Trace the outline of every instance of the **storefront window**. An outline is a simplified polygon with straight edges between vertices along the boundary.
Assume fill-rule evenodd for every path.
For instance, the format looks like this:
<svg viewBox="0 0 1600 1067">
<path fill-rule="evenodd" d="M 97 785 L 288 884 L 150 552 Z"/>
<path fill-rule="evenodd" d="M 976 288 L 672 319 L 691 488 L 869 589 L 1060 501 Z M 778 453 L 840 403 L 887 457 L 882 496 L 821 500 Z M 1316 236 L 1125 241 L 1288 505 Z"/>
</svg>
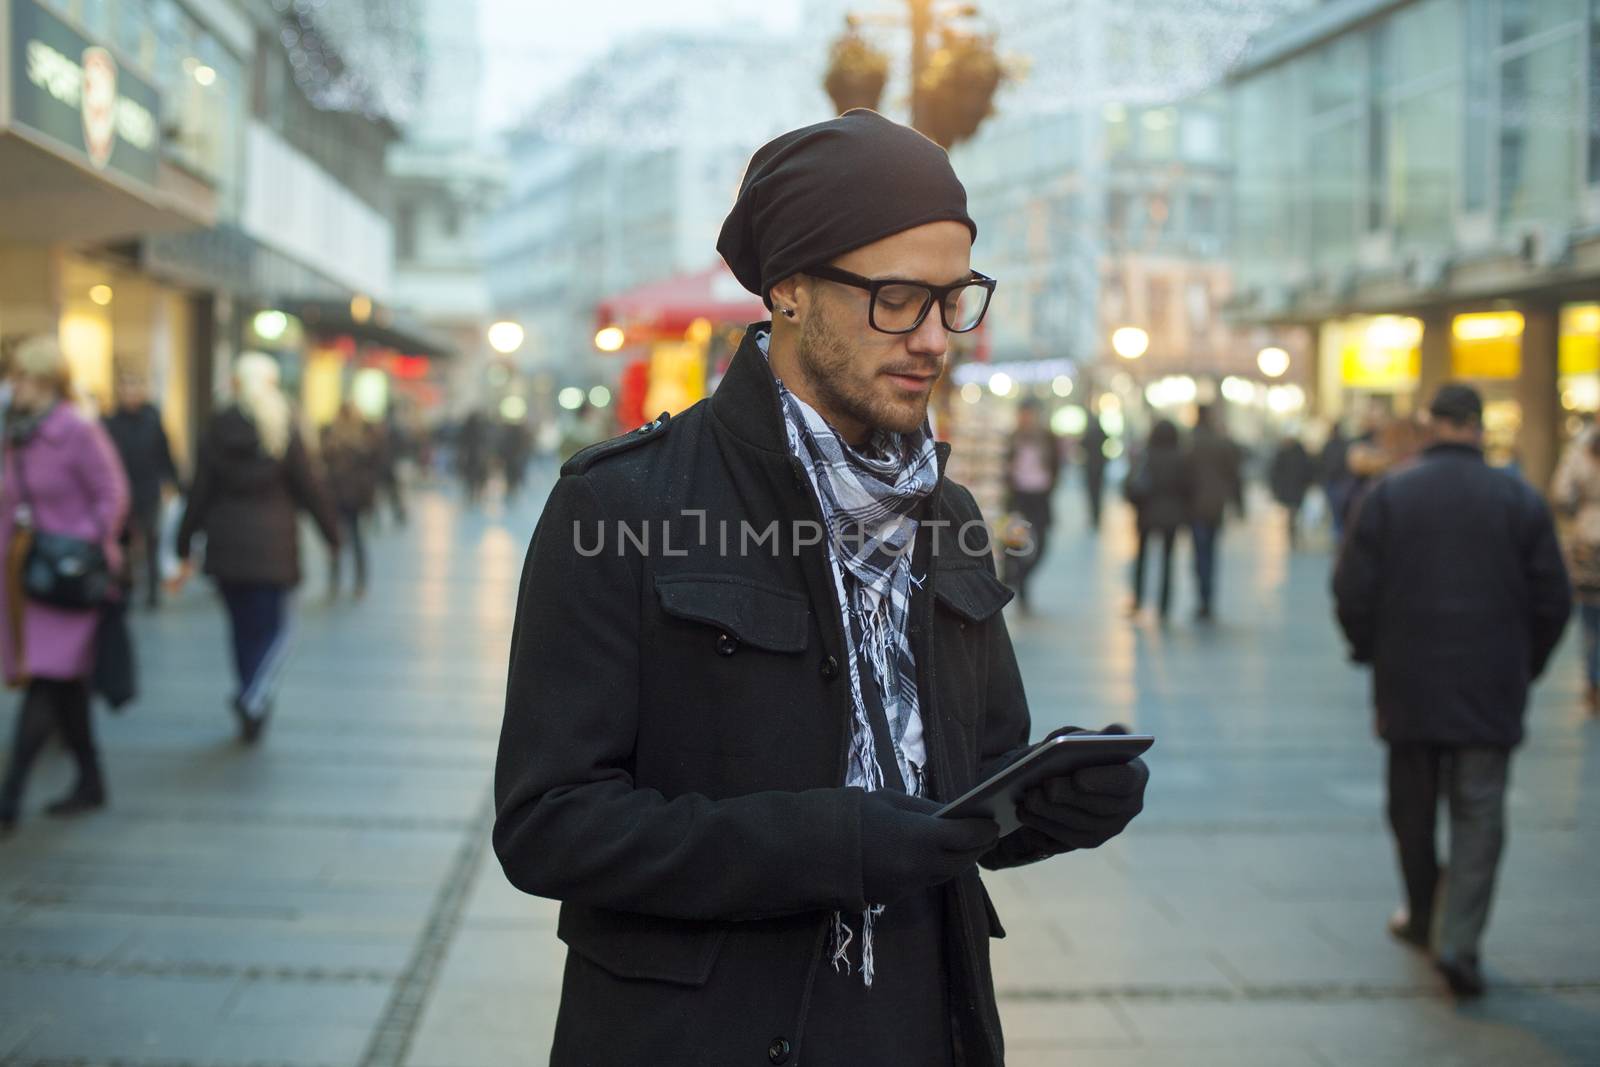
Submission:
<svg viewBox="0 0 1600 1067">
<path fill-rule="evenodd" d="M 1593 413 L 1600 409 L 1600 303 L 1569 304 L 1561 309 L 1560 318 L 1558 386 L 1563 408 L 1572 413 Z"/>
<path fill-rule="evenodd" d="M 1506 381 L 1515 380 L 1521 373 L 1522 337 L 1525 325 L 1524 316 L 1518 311 L 1494 311 L 1457 315 L 1452 322 L 1451 351 L 1452 375 L 1457 378 Z"/>
</svg>

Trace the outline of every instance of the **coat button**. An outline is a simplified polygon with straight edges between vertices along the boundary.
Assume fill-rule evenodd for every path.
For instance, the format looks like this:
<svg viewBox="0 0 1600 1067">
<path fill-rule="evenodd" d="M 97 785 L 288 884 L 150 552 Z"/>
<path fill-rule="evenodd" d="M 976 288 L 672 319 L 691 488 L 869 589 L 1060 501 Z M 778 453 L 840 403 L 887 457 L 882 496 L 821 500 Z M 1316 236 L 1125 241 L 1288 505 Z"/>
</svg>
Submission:
<svg viewBox="0 0 1600 1067">
<path fill-rule="evenodd" d="M 716 644 L 716 650 L 719 655 L 726 656 L 732 656 L 737 650 L 739 646 L 739 640 L 725 632 L 721 632 L 718 637 Z"/>
<path fill-rule="evenodd" d="M 821 676 L 827 681 L 832 681 L 839 675 L 839 664 L 836 658 L 829 654 L 821 663 L 819 668 Z"/>
<path fill-rule="evenodd" d="M 792 1050 L 791 1043 L 783 1037 L 779 1037 L 772 1040 L 767 1053 L 769 1061 L 774 1064 L 782 1064 L 788 1061 Z"/>
</svg>

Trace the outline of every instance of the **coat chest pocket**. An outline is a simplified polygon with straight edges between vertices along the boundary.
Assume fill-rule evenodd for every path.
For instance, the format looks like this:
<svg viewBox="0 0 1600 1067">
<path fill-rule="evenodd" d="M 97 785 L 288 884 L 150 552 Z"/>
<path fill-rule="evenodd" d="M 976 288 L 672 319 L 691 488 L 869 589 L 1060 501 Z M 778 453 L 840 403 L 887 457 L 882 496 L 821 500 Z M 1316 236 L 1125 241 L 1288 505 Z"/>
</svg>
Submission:
<svg viewBox="0 0 1600 1067">
<path fill-rule="evenodd" d="M 741 757 L 781 752 L 788 732 L 815 718 L 817 673 L 808 655 L 810 616 L 808 601 L 800 594 L 740 576 L 709 574 L 659 575 L 654 582 L 661 613 L 660 626 L 651 633 L 646 662 L 646 679 L 655 684 L 663 717 L 654 718 L 655 737 L 674 749 Z"/>
<path fill-rule="evenodd" d="M 775 653 L 801 653 L 807 646 L 808 607 L 804 596 L 736 575 L 659 575 L 654 582 L 663 612 L 674 618 L 703 625 L 717 632 L 709 646 L 722 656 L 734 656 L 743 645 Z"/>
<path fill-rule="evenodd" d="M 936 572 L 933 589 L 937 606 L 934 636 L 938 653 L 936 669 L 941 680 L 940 697 L 943 706 L 960 721 L 969 725 L 977 721 L 983 709 L 988 669 L 985 627 L 1012 598 L 1013 593 L 984 566 L 951 566 Z"/>
</svg>

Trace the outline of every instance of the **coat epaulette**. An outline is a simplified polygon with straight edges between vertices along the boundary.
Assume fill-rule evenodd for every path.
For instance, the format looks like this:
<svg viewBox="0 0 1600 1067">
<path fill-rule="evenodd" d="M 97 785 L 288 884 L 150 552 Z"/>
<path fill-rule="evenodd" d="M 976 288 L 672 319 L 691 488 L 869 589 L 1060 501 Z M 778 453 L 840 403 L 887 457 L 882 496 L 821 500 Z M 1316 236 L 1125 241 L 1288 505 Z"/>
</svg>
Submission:
<svg viewBox="0 0 1600 1067">
<path fill-rule="evenodd" d="M 559 471 L 563 475 L 584 473 L 597 461 L 663 438 L 669 429 L 670 415 L 663 411 L 657 418 L 633 430 L 618 436 L 583 448 L 567 460 Z"/>
</svg>

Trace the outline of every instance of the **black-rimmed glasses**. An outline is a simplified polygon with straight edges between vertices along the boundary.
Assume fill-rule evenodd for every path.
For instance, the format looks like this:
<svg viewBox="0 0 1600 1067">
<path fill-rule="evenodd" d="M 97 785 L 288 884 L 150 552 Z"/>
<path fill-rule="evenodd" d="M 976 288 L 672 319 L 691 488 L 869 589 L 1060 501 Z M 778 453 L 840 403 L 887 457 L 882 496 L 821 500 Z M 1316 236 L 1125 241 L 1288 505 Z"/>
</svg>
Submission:
<svg viewBox="0 0 1600 1067">
<path fill-rule="evenodd" d="M 985 315 L 997 281 L 974 271 L 970 278 L 947 286 L 936 286 L 923 282 L 899 279 L 872 279 L 830 266 L 808 268 L 804 273 L 820 279 L 865 290 L 870 294 L 869 323 L 873 329 L 890 334 L 905 334 L 913 332 L 921 326 L 937 300 L 944 329 L 953 333 L 971 332 L 980 325 Z"/>
</svg>

